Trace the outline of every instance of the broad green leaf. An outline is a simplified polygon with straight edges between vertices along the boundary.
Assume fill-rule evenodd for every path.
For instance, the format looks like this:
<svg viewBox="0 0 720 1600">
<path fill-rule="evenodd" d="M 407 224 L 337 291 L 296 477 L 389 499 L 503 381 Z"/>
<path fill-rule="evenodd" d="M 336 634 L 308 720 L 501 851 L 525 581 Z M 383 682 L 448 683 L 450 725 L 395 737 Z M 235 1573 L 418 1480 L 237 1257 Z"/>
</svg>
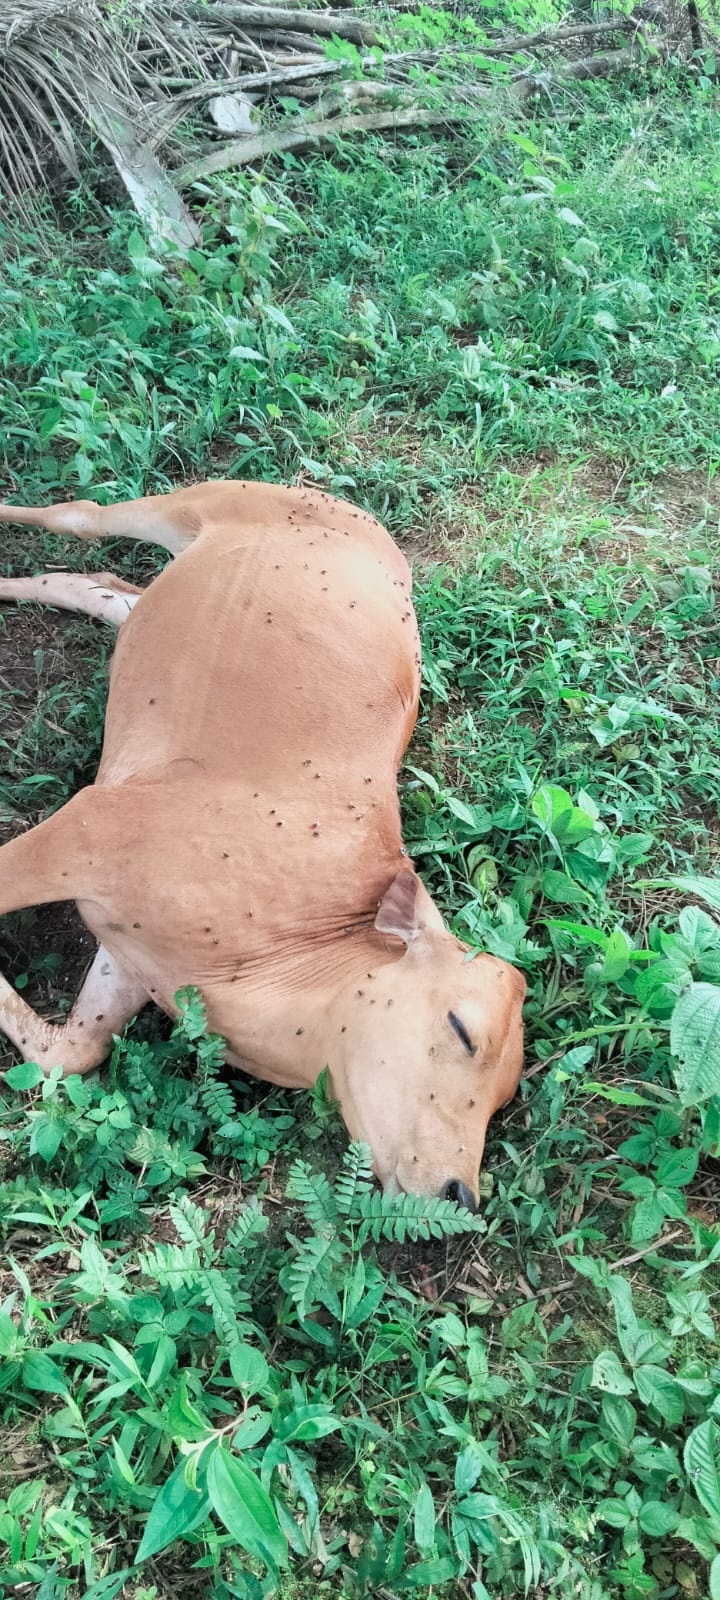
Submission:
<svg viewBox="0 0 720 1600">
<path fill-rule="evenodd" d="M 40 1351 L 30 1351 L 24 1357 L 22 1369 L 22 1380 L 26 1388 L 35 1391 L 64 1396 L 67 1392 L 67 1384 L 63 1371 L 49 1356 Z"/>
<path fill-rule="evenodd" d="M 177 1539 L 186 1537 L 202 1525 L 210 1513 L 210 1502 L 206 1493 L 202 1490 L 189 1486 L 186 1477 L 186 1461 L 182 1460 L 158 1493 L 151 1509 L 136 1559 L 137 1563 L 156 1555 L 166 1549 Z"/>
<path fill-rule="evenodd" d="M 461 1498 L 471 1491 L 477 1482 L 482 1470 L 482 1461 L 478 1450 L 473 1443 L 465 1446 L 458 1455 L 455 1467 L 454 1482 L 456 1494 Z"/>
<path fill-rule="evenodd" d="M 553 1069 L 559 1080 L 563 1077 L 578 1074 L 584 1070 L 594 1058 L 595 1051 L 592 1045 L 581 1045 L 575 1047 L 561 1056 Z"/>
<path fill-rule="evenodd" d="M 268 1363 L 262 1353 L 245 1342 L 239 1344 L 231 1351 L 229 1359 L 232 1375 L 238 1387 L 245 1396 L 261 1392 L 267 1384 L 269 1373 Z"/>
<path fill-rule="evenodd" d="M 658 1538 L 672 1531 L 677 1527 L 678 1519 L 678 1513 L 670 1506 L 657 1500 L 645 1501 L 638 1514 L 638 1522 L 643 1531 L 652 1537 Z"/>
<path fill-rule="evenodd" d="M 257 1406 L 250 1406 L 244 1413 L 231 1438 L 235 1449 L 244 1450 L 253 1448 L 266 1434 L 271 1426 L 272 1416 L 270 1412 Z"/>
<path fill-rule="evenodd" d="M 632 1514 L 626 1501 L 614 1497 L 610 1497 L 600 1501 L 597 1507 L 597 1516 L 612 1527 L 623 1528 L 632 1520 Z"/>
<path fill-rule="evenodd" d="M 587 840 L 595 833 L 597 828 L 596 819 L 581 806 L 573 805 L 569 813 L 563 813 L 558 825 L 558 836 L 564 846 L 578 845 Z M 572 861 L 579 862 L 583 860 L 582 853 L 576 850 L 572 852 Z M 601 848 L 600 842 L 597 849 Z"/>
<path fill-rule="evenodd" d="M 457 1575 L 457 1564 L 451 1557 L 443 1557 L 421 1562 L 408 1569 L 403 1576 L 402 1585 L 404 1589 L 426 1589 L 430 1586 L 445 1583 Z"/>
<path fill-rule="evenodd" d="M 703 900 L 713 909 L 720 912 L 720 877 L 685 875 L 672 876 L 668 881 L 670 885 Z"/>
<path fill-rule="evenodd" d="M 634 1375 L 635 1385 L 638 1395 L 645 1405 L 653 1407 L 659 1414 L 666 1425 L 673 1427 L 682 1421 L 685 1409 L 684 1396 L 681 1388 L 663 1368 L 650 1364 L 644 1364 L 635 1368 Z"/>
<path fill-rule="evenodd" d="M 613 1395 L 625 1396 L 633 1392 L 633 1382 L 625 1372 L 617 1356 L 613 1351 L 608 1350 L 600 1353 L 594 1360 L 592 1372 L 592 1386 Z"/>
<path fill-rule="evenodd" d="M 651 1107 L 654 1103 L 635 1092 L 621 1089 L 614 1086 L 608 1086 L 596 1081 L 588 1081 L 585 1086 L 587 1090 L 612 1103 L 630 1107 Z"/>
<path fill-rule="evenodd" d="M 43 1160 L 48 1162 L 53 1159 L 61 1145 L 63 1137 L 63 1131 L 61 1123 L 41 1115 L 33 1124 L 30 1142 L 30 1154 L 38 1154 Z"/>
<path fill-rule="evenodd" d="M 668 1292 L 667 1296 L 668 1304 L 674 1315 L 670 1328 L 671 1337 L 683 1337 L 694 1327 L 705 1339 L 715 1340 L 715 1327 L 710 1312 L 710 1299 L 704 1291 L 687 1291 L 679 1288 L 675 1291 Z"/>
<path fill-rule="evenodd" d="M 698 1149 L 686 1147 L 678 1150 L 672 1149 L 657 1162 L 656 1179 L 659 1186 L 670 1189 L 679 1189 L 688 1185 L 696 1175 L 700 1153 Z"/>
<path fill-rule="evenodd" d="M 229 352 L 230 358 L 244 361 L 266 363 L 268 359 L 266 355 L 254 348 L 241 345 L 234 345 Z"/>
<path fill-rule="evenodd" d="M 542 830 L 552 841 L 559 853 L 558 833 L 561 828 L 563 817 L 570 817 L 573 807 L 572 797 L 558 786 L 544 785 L 533 795 L 530 808 Z"/>
<path fill-rule="evenodd" d="M 692 1395 L 698 1395 L 703 1400 L 709 1400 L 710 1396 L 715 1394 L 715 1385 L 710 1378 L 709 1372 L 703 1362 L 689 1362 L 684 1366 L 679 1366 L 674 1380 L 680 1385 L 680 1389 L 685 1389 L 685 1394 Z"/>
<path fill-rule="evenodd" d="M 209 1457 L 207 1469 L 207 1488 L 213 1510 L 240 1547 L 273 1568 L 285 1565 L 287 1560 L 287 1541 L 281 1530 L 273 1503 L 257 1476 L 241 1457 L 234 1454 L 222 1443 Z"/>
<path fill-rule="evenodd" d="M 603 1422 L 610 1435 L 622 1450 L 627 1451 L 632 1441 L 635 1432 L 637 1417 L 635 1409 L 631 1402 L 620 1394 L 608 1392 L 604 1396 L 601 1409 Z"/>
<path fill-rule="evenodd" d="M 4 1311 L 0 1311 L 0 1357 L 7 1357 L 16 1350 L 20 1336 L 17 1328 L 11 1317 Z"/>
<path fill-rule="evenodd" d="M 508 142 L 513 144 L 522 151 L 536 158 L 541 157 L 541 151 L 538 145 L 527 136 L 520 133 L 508 132 Z"/>
<path fill-rule="evenodd" d="M 632 1357 L 632 1365 L 641 1366 L 646 1364 L 655 1365 L 664 1369 L 670 1350 L 670 1343 L 663 1331 L 649 1327 L 640 1327 L 636 1337 Z M 677 1382 L 680 1378 L 671 1380 Z"/>
<path fill-rule="evenodd" d="M 476 834 L 482 834 L 487 833 L 492 825 L 492 819 L 484 807 L 472 806 L 452 795 L 446 797 L 446 803 L 449 810 L 457 819 L 465 824 Z"/>
<path fill-rule="evenodd" d="M 609 937 L 606 945 L 600 979 L 601 983 L 614 983 L 623 977 L 629 964 L 631 947 L 628 940 L 622 930 L 616 929 Z"/>
<path fill-rule="evenodd" d="M 670 1048 L 678 1063 L 674 1073 L 683 1105 L 692 1107 L 720 1092 L 720 987 L 707 983 L 693 983 L 680 997 L 672 1013 L 670 1036 Z"/>
<path fill-rule="evenodd" d="M 418 1549 L 423 1556 L 430 1555 L 434 1549 L 435 1539 L 435 1508 L 432 1494 L 428 1485 L 424 1483 L 419 1490 L 416 1498 L 414 1512 L 414 1538 Z"/>
<path fill-rule="evenodd" d="M 720 1600 L 720 1553 L 714 1559 L 711 1564 L 709 1580 L 710 1600 Z"/>
<path fill-rule="evenodd" d="M 44 1074 L 40 1066 L 32 1062 L 21 1062 L 9 1069 L 5 1074 L 5 1080 L 15 1091 L 26 1091 L 37 1087 L 43 1080 Z"/>
<path fill-rule="evenodd" d="M 455 1313 L 451 1312 L 436 1320 L 433 1325 L 433 1330 L 443 1343 L 453 1348 L 462 1347 L 467 1341 L 467 1331 L 464 1323 Z"/>
<path fill-rule="evenodd" d="M 720 1522 L 720 1434 L 714 1420 L 708 1419 L 693 1430 L 686 1441 L 683 1458 L 686 1471 L 698 1500 L 709 1515 Z"/>
<path fill-rule="evenodd" d="M 382 1527 L 375 1521 L 370 1537 L 365 1539 L 358 1564 L 357 1574 L 363 1593 L 373 1593 L 386 1574 L 386 1544 Z"/>
<path fill-rule="evenodd" d="M 290 1441 L 307 1441 L 319 1439 L 337 1430 L 341 1422 L 321 1404 L 308 1404 L 297 1406 L 278 1421 L 274 1429 L 277 1438 L 286 1443 Z"/>
<path fill-rule="evenodd" d="M 638 1245 L 647 1242 L 658 1236 L 666 1216 L 666 1211 L 658 1192 L 654 1191 L 641 1198 L 633 1208 L 630 1229 L 631 1244 Z"/>
<path fill-rule="evenodd" d="M 565 872 L 553 869 L 548 869 L 542 875 L 542 891 L 545 898 L 555 903 L 566 905 L 587 905 L 590 899 L 588 892 L 579 885 Z"/>
<path fill-rule="evenodd" d="M 118 1440 L 113 1435 L 112 1444 L 116 1462 L 120 1473 L 123 1479 L 130 1485 L 134 1485 L 136 1480 L 131 1466 Z"/>
</svg>

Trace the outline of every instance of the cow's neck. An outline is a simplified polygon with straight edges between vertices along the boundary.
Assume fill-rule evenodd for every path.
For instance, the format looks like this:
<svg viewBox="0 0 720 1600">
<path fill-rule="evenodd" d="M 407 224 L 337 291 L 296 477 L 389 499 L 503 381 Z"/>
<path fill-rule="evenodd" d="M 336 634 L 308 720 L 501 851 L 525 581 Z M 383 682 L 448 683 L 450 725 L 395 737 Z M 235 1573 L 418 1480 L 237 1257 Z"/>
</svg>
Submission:
<svg viewBox="0 0 720 1600">
<path fill-rule="evenodd" d="M 228 1040 L 228 1061 L 254 1076 L 292 1088 L 310 1088 L 326 1065 L 330 1065 L 334 1034 L 343 1028 L 343 1005 L 373 980 L 371 974 L 390 962 L 400 960 L 403 947 L 380 940 L 370 926 L 328 947 L 319 946 L 269 964 L 264 971 L 236 985 L 216 987 L 207 995 L 210 1024 Z"/>
<path fill-rule="evenodd" d="M 291 1087 L 311 1087 L 326 1066 L 332 1066 L 333 1052 L 343 1053 L 342 1035 L 353 1023 L 358 1001 L 373 1005 L 373 984 L 379 970 L 403 959 L 406 950 L 399 939 L 381 937 L 369 920 L 353 927 L 347 926 L 343 935 L 294 950 L 285 947 L 275 953 L 275 958 L 259 965 L 240 982 L 214 986 L 210 1009 L 211 1025 L 228 1040 L 228 1059 L 256 1077 Z M 444 932 L 442 918 L 425 890 L 421 889 L 425 921 L 438 933 Z"/>
</svg>

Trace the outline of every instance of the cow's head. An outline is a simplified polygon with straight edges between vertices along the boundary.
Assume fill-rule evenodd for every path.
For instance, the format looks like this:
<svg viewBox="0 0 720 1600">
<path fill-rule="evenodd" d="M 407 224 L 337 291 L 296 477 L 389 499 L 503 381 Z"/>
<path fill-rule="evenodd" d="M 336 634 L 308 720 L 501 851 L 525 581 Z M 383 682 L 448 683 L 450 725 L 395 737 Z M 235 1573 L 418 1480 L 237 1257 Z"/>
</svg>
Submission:
<svg viewBox="0 0 720 1600">
<path fill-rule="evenodd" d="M 440 1195 L 472 1208 L 477 1206 L 480 1168 L 489 1119 L 516 1091 L 522 1068 L 524 979 L 512 966 L 489 955 L 468 958 L 468 950 L 447 932 L 438 913 L 415 873 L 409 869 L 399 872 L 380 905 L 374 927 L 388 941 L 401 940 L 406 947 L 399 959 L 382 962 L 342 1001 L 342 1021 L 333 1034 L 329 1077 L 351 1138 L 365 1140 L 372 1149 L 375 1170 L 386 1192 Z"/>
</svg>

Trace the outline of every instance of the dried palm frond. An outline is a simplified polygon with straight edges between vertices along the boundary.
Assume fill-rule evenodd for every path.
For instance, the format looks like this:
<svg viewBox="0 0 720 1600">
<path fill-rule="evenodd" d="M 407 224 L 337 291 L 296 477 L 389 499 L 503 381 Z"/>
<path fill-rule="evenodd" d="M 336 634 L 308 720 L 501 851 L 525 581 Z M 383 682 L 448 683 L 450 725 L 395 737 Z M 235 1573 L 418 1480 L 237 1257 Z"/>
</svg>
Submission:
<svg viewBox="0 0 720 1600">
<path fill-rule="evenodd" d="M 77 142 L 79 105 L 84 101 L 84 73 L 90 64 L 103 63 L 102 73 L 122 95 L 133 94 L 127 75 L 117 66 L 102 16 L 89 0 L 11 0 L 0 0 L 0 195 L 23 214 L 28 194 L 51 185 L 54 164 L 76 179 L 80 173 Z"/>
<path fill-rule="evenodd" d="M 167 214 L 171 223 L 161 231 L 185 245 L 197 237 L 193 223 L 155 156 L 137 139 L 144 113 L 132 52 L 123 50 L 114 13 L 104 12 L 94 0 L 0 0 L 0 200 L 8 203 L 9 214 L 30 220 L 33 196 L 52 187 L 57 169 L 77 179 L 80 175 L 79 155 L 88 129 L 103 142 L 134 201 L 152 227 Z"/>
</svg>

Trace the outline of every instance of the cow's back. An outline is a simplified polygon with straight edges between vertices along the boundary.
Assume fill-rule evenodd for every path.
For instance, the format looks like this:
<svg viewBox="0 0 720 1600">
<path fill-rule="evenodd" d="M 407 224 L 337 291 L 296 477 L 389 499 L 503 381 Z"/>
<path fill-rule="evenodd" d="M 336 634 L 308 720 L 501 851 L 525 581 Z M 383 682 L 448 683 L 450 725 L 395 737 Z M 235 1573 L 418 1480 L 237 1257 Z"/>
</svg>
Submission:
<svg viewBox="0 0 720 1600">
<path fill-rule="evenodd" d="M 368 515 L 318 492 L 237 484 L 209 486 L 208 523 L 196 541 L 155 580 L 122 627 L 113 661 L 103 754 L 98 781 L 114 783 L 131 777 L 204 772 L 221 780 L 242 773 L 260 782 L 278 776 L 303 784 L 320 782 L 327 774 L 347 774 L 386 787 L 413 729 L 419 688 L 420 656 L 407 564 L 389 535 Z"/>
</svg>

